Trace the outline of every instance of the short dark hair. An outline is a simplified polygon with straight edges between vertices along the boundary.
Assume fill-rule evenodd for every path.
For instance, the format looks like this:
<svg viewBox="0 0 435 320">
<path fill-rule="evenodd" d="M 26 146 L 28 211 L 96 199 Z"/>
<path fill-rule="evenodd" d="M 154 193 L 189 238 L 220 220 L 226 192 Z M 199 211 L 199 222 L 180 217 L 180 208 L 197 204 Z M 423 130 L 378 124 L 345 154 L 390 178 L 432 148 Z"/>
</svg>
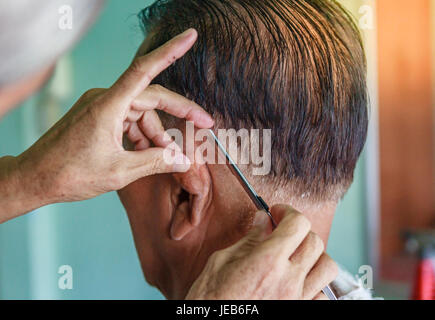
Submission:
<svg viewBox="0 0 435 320">
<path fill-rule="evenodd" d="M 366 76 L 366 61 L 360 33 L 351 16 L 339 3 L 333 0 L 159 0 L 139 13 L 145 32 L 151 34 L 149 52 L 188 28 L 195 28 L 199 33 L 198 39 L 192 50 L 153 81 L 188 97 L 203 107 L 217 119 L 222 120 L 226 127 L 238 129 L 243 128 L 272 129 L 272 171 L 270 177 L 276 181 L 294 183 L 293 191 L 300 195 L 305 194 L 316 200 L 327 200 L 336 195 L 342 196 L 352 181 L 354 169 L 366 139 L 368 122 Z"/>
</svg>

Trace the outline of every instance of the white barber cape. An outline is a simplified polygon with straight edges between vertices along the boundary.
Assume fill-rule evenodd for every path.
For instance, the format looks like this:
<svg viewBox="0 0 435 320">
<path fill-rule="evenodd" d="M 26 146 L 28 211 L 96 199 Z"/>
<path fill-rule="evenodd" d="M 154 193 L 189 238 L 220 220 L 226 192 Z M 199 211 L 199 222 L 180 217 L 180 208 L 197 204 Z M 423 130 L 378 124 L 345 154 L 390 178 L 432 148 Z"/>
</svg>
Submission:
<svg viewBox="0 0 435 320">
<path fill-rule="evenodd" d="M 373 298 L 371 290 L 364 288 L 362 281 L 356 277 L 352 276 L 349 272 L 340 267 L 338 275 L 336 280 L 331 283 L 331 287 L 337 296 L 338 300 L 369 300 L 380 299 L 378 298 Z"/>
</svg>

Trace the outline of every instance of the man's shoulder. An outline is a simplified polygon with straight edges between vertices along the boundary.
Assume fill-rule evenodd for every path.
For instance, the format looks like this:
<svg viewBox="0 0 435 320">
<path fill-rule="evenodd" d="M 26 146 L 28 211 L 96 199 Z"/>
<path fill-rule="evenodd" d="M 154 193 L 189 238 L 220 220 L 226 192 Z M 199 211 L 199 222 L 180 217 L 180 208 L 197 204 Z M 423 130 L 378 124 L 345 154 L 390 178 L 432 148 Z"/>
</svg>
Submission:
<svg viewBox="0 0 435 320">
<path fill-rule="evenodd" d="M 374 298 L 372 294 L 372 290 L 365 288 L 361 280 L 357 277 L 352 275 L 342 267 L 340 266 L 338 275 L 335 281 L 332 282 L 331 286 L 339 300 L 373 300 L 379 298 Z"/>
</svg>

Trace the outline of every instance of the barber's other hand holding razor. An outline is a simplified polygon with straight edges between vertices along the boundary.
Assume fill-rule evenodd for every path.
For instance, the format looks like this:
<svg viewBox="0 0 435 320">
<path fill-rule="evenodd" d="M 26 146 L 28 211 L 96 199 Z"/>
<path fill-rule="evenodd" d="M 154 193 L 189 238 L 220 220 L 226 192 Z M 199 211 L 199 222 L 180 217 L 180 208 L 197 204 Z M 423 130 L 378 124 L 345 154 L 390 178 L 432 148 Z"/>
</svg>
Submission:
<svg viewBox="0 0 435 320">
<path fill-rule="evenodd" d="M 271 208 L 271 213 L 279 224 L 273 232 L 270 220 L 264 212 L 258 212 L 254 222 L 254 226 L 248 235 L 232 246 L 214 253 L 208 261 L 206 267 L 190 289 L 186 299 L 216 299 L 220 300 L 233 299 L 241 300 L 262 299 L 272 300 L 281 299 L 298 300 L 302 299 L 309 300 L 326 298 L 321 292 L 323 288 L 332 282 L 337 276 L 338 268 L 334 261 L 324 252 L 324 245 L 320 237 L 311 232 L 311 225 L 308 219 L 289 206 L 277 205 Z"/>
<path fill-rule="evenodd" d="M 145 176 L 161 173 L 188 171 L 190 162 L 181 152 L 175 151 L 175 164 L 165 161 L 163 155 L 164 148 L 169 142 L 164 139 L 164 129 L 155 110 L 159 109 L 177 117 L 193 121 L 198 128 L 209 128 L 213 126 L 213 120 L 204 110 L 193 102 L 160 86 L 150 85 L 151 81 L 161 72 L 185 54 L 195 43 L 198 34 L 191 28 L 146 56 L 136 58 L 124 74 L 108 89 L 93 89 L 86 92 L 63 118 L 29 149 L 18 157 L 0 157 L 0 223 L 47 204 L 59 202 L 85 200 L 104 193 L 120 189 L 134 181 Z M 135 145 L 135 151 L 126 151 L 123 147 L 123 137 L 124 133 Z"/>
</svg>

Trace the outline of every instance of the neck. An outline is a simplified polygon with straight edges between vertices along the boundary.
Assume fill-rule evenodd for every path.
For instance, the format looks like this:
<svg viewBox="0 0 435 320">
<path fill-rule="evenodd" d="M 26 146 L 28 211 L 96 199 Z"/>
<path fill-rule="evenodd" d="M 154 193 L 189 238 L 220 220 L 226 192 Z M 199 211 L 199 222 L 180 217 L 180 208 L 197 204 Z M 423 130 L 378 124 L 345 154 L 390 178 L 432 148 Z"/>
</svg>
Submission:
<svg viewBox="0 0 435 320">
<path fill-rule="evenodd" d="M 231 245 L 248 231 L 244 227 L 243 230 L 238 230 L 235 239 L 227 235 L 223 238 L 227 240 L 217 241 L 215 239 L 222 239 L 222 229 L 216 230 L 216 234 L 211 230 L 203 230 L 201 240 L 198 242 L 203 243 L 208 235 L 213 241 L 199 247 L 187 252 L 183 251 L 176 264 L 170 263 L 177 266 L 169 276 L 167 270 L 163 273 L 159 283 L 159 288 L 168 299 L 184 299 L 188 291 L 195 280 L 202 270 L 210 255 L 215 251 Z M 314 206 L 300 206 L 293 205 L 294 208 L 305 215 L 311 221 L 312 227 L 312 231 L 319 235 L 324 242 L 326 247 L 328 241 L 330 230 L 337 204 L 332 202 Z M 180 270 L 189 270 L 186 277 Z M 220 212 L 218 220 L 222 221 L 222 215 Z M 231 214 L 230 217 L 237 217 L 237 214 Z M 236 212 L 240 213 L 242 209 L 238 208 Z M 186 259 L 187 256 L 192 257 L 196 259 Z M 206 248 L 208 250 L 200 250 Z"/>
<path fill-rule="evenodd" d="M 299 206 L 295 205 L 294 208 L 305 215 L 310 221 L 312 226 L 312 231 L 318 235 L 323 241 L 326 248 L 328 241 L 329 235 L 337 205 L 337 202 L 329 202 L 314 206 Z"/>
</svg>

